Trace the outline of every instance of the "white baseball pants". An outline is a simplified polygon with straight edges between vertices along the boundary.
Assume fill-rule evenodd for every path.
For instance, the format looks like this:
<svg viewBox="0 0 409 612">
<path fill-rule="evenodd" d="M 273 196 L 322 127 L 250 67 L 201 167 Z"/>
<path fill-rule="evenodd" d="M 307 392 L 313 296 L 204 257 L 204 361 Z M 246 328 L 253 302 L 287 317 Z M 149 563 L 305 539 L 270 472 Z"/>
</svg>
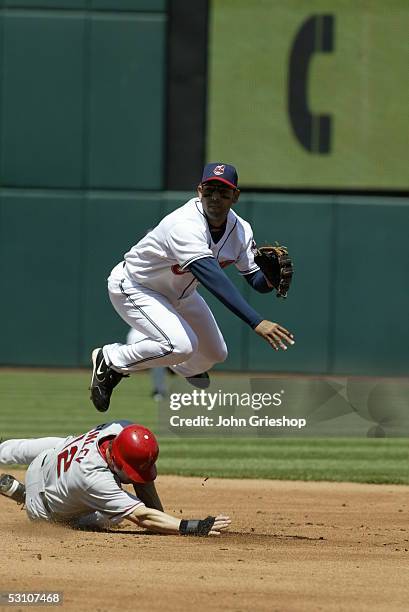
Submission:
<svg viewBox="0 0 409 612">
<path fill-rule="evenodd" d="M 167 366 L 183 377 L 191 377 L 208 370 L 216 363 L 223 362 L 227 357 L 227 349 L 224 339 L 212 313 L 205 301 L 196 291 L 188 297 L 179 301 L 174 305 L 162 294 L 120 277 L 118 265 L 110 277 L 108 285 L 110 299 L 115 309 L 125 322 L 138 332 L 138 339 L 132 344 L 114 343 L 103 347 L 104 358 L 117 372 L 126 373 L 161 366 Z"/>
<path fill-rule="evenodd" d="M 39 519 L 48 520 L 52 519 L 44 504 L 44 500 L 43 496 L 45 491 L 42 469 L 42 464 L 44 457 L 49 450 L 63 445 L 67 438 L 55 437 L 46 437 L 35 439 L 12 439 L 4 441 L 0 446 L 0 463 L 9 464 L 30 465 L 25 476 L 25 486 L 26 490 L 25 507 L 28 517 L 33 520 Z"/>
</svg>

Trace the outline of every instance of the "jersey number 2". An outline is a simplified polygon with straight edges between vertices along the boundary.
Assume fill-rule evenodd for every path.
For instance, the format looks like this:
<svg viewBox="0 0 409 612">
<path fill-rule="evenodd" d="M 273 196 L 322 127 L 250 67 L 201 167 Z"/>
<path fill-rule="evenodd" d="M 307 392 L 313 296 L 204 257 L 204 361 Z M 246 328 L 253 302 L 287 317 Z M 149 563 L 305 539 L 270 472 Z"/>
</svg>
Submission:
<svg viewBox="0 0 409 612">
<path fill-rule="evenodd" d="M 73 446 L 67 449 L 66 449 L 58 455 L 57 460 L 57 477 L 60 477 L 61 473 L 61 467 L 65 473 L 69 468 L 71 464 L 78 449 L 78 446 Z"/>
</svg>

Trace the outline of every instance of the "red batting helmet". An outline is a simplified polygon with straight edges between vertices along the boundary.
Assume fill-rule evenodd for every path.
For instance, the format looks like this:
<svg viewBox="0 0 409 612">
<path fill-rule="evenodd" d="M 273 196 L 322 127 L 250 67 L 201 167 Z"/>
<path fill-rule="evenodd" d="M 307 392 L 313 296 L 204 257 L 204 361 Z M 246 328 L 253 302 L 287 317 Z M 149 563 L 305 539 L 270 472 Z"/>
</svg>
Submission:
<svg viewBox="0 0 409 612">
<path fill-rule="evenodd" d="M 150 482 L 156 479 L 157 472 L 155 464 L 159 453 L 159 448 L 155 437 L 150 430 L 140 425 L 132 424 L 125 427 L 115 438 L 112 443 L 111 450 L 111 457 L 115 465 L 115 471 L 123 472 L 131 481 L 143 483 Z"/>
</svg>

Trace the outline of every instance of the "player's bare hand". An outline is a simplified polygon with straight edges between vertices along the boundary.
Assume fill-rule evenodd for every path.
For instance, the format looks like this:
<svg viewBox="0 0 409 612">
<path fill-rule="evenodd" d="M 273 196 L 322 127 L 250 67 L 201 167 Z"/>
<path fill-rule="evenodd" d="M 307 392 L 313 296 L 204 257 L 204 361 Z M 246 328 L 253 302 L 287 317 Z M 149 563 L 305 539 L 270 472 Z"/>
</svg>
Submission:
<svg viewBox="0 0 409 612">
<path fill-rule="evenodd" d="M 229 528 L 231 521 L 230 517 L 223 515 L 218 515 L 215 520 L 214 524 L 208 535 L 212 536 L 216 536 L 220 535 L 220 532 L 225 530 Z"/>
<path fill-rule="evenodd" d="M 277 351 L 280 349 L 287 350 L 288 346 L 286 345 L 293 345 L 295 342 L 293 334 L 279 324 L 266 320 L 262 320 L 259 325 L 253 330 L 264 339 Z"/>
</svg>

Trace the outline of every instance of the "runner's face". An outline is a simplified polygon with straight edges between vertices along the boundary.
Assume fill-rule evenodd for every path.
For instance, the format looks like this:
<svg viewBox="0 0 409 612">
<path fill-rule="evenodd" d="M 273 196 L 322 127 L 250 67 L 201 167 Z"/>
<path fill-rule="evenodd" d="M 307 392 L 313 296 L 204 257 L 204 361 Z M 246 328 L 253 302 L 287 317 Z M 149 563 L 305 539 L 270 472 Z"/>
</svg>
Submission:
<svg viewBox="0 0 409 612">
<path fill-rule="evenodd" d="M 106 458 L 108 465 L 109 469 L 116 475 L 123 484 L 131 484 L 133 481 L 121 470 L 117 467 L 111 456 L 110 449 L 108 448 L 106 452 Z"/>
</svg>

